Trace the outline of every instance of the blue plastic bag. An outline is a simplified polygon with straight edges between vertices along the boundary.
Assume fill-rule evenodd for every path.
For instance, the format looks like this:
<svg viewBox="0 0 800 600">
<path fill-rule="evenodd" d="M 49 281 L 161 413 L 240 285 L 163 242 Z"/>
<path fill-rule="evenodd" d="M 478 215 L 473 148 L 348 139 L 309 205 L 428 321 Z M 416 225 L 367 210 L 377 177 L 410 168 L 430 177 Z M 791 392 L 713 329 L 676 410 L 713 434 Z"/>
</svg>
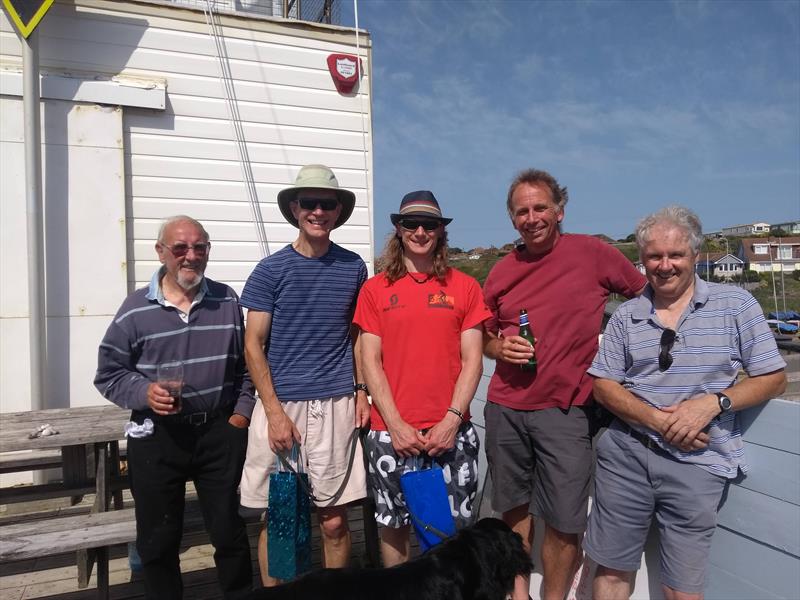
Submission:
<svg viewBox="0 0 800 600">
<path fill-rule="evenodd" d="M 456 533 L 455 523 L 451 511 L 442 469 L 438 464 L 434 463 L 429 469 L 411 471 L 403 474 L 400 478 L 400 484 L 422 552 L 426 551 Z"/>
</svg>

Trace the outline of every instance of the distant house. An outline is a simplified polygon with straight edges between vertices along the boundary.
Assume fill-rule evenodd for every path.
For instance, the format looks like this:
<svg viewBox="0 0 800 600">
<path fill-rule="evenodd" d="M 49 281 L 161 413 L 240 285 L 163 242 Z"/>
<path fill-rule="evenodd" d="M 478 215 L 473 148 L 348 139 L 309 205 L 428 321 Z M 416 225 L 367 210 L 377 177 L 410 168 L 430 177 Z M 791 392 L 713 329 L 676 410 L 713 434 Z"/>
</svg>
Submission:
<svg viewBox="0 0 800 600">
<path fill-rule="evenodd" d="M 478 260 L 481 258 L 481 254 L 473 254 L 468 257 L 469 260 Z"/>
<path fill-rule="evenodd" d="M 782 223 L 774 223 L 770 226 L 772 231 L 776 230 L 780 230 L 784 231 L 788 235 L 800 235 L 800 219 L 795 221 L 786 222 Z"/>
<path fill-rule="evenodd" d="M 728 279 L 737 279 L 744 269 L 744 261 L 732 254 L 721 252 L 714 253 L 701 253 L 696 266 L 696 271 L 700 277 L 704 278 L 708 276 L 713 276 Z"/>
<path fill-rule="evenodd" d="M 724 228 L 722 229 L 721 234 L 724 236 L 730 236 L 741 237 L 757 234 L 770 233 L 770 224 L 762 222 L 757 223 L 740 225 Z"/>
<path fill-rule="evenodd" d="M 800 235 L 781 238 L 746 238 L 742 240 L 737 256 L 745 263 L 745 268 L 759 272 L 778 271 L 791 272 L 800 268 Z"/>
</svg>

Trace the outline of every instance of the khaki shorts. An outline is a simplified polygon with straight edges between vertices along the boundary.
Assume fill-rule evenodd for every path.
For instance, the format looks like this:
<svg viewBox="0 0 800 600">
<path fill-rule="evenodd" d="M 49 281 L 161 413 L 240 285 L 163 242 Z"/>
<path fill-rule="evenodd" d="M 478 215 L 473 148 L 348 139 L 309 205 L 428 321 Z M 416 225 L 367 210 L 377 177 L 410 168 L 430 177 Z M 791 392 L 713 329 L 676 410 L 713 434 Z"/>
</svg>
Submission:
<svg viewBox="0 0 800 600">
<path fill-rule="evenodd" d="M 301 436 L 300 458 L 315 495 L 320 499 L 316 504 L 321 507 L 330 505 L 329 498 L 337 492 L 348 470 L 355 419 L 355 402 L 352 395 L 332 398 L 286 402 L 281 403 L 285 413 L 293 421 Z M 267 432 L 267 419 L 262 403 L 257 401 L 253 412 L 248 435 L 248 447 L 240 485 L 241 503 L 246 508 L 263 509 L 267 508 L 269 474 L 277 469 L 276 457 L 269 447 Z M 366 476 L 360 439 L 357 438 L 357 445 L 347 485 L 333 505 L 342 505 L 366 497 Z"/>
</svg>

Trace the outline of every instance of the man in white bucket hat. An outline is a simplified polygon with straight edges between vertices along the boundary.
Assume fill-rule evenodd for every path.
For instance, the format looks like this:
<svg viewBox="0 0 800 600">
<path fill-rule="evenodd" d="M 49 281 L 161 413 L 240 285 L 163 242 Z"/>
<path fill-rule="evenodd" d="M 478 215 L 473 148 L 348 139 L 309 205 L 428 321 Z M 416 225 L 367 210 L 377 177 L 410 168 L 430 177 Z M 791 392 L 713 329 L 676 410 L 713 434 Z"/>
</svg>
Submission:
<svg viewBox="0 0 800 600">
<path fill-rule="evenodd" d="M 358 255 L 330 241 L 330 232 L 345 223 L 354 210 L 355 194 L 340 187 L 332 169 L 322 165 L 307 165 L 299 171 L 294 185 L 278 193 L 278 205 L 285 219 L 299 230 L 296 241 L 258 263 L 243 289 L 241 304 L 248 309 L 245 343 L 245 359 L 260 397 L 253 414 L 249 435 L 247 455 L 241 483 L 242 507 L 263 511 L 267 506 L 269 473 L 275 469 L 276 452 L 287 456 L 294 445 L 299 444 L 299 458 L 313 488 L 322 537 L 322 566 L 334 568 L 347 566 L 351 545 L 345 505 L 366 496 L 365 474 L 360 447 L 356 447 L 355 460 L 351 460 L 354 428 L 368 424 L 369 412 L 366 390 L 355 363 L 351 322 L 359 290 L 367 277 L 367 267 Z M 264 531 L 259 540 L 259 563 L 263 585 L 274 585 L 279 582 L 268 574 L 266 535 Z"/>
</svg>

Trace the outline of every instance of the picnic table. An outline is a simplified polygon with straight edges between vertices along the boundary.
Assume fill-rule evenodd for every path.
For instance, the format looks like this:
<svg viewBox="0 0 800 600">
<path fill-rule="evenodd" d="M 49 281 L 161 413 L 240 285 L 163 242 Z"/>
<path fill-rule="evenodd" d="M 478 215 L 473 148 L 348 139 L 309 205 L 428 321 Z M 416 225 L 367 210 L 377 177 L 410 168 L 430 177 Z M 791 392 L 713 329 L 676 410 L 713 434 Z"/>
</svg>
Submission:
<svg viewBox="0 0 800 600">
<path fill-rule="evenodd" d="M 101 537 L 110 533 L 127 540 L 135 534 L 132 510 L 121 510 L 115 515 L 107 514 L 113 500 L 113 509 L 122 509 L 122 489 L 127 486 L 127 480 L 119 475 L 119 443 L 124 437 L 124 423 L 129 420 L 130 411 L 108 404 L 98 406 L 51 409 L 0 414 L 0 457 L 3 471 L 31 470 L 61 466 L 63 478 L 59 481 L 0 489 L 0 504 L 71 496 L 75 504 L 83 495 L 95 493 L 94 503 L 90 515 L 37 521 L 4 527 L 0 539 L 2 554 L 7 559 L 18 559 L 77 549 L 78 587 L 87 587 L 95 559 L 98 565 L 98 591 L 100 597 L 107 597 L 108 565 L 107 539 Z M 43 424 L 50 424 L 57 434 L 31 438 L 30 434 Z M 94 473 L 89 473 L 87 449 L 94 450 Z M 125 528 L 124 535 L 115 532 L 115 528 Z"/>
<path fill-rule="evenodd" d="M 0 414 L 0 454 L 4 455 L 5 470 L 12 470 L 16 458 L 24 468 L 26 464 L 26 454 L 19 451 L 32 451 L 55 450 L 60 451 L 60 464 L 63 470 L 63 477 L 61 482 L 5 489 L 0 490 L 0 503 L 35 500 L 63 496 L 79 496 L 94 492 L 102 510 L 107 510 L 111 494 L 111 461 L 118 461 L 120 440 L 124 439 L 124 423 L 129 420 L 130 411 L 108 404 L 98 406 L 51 409 Z M 40 426 L 49 423 L 59 434 L 30 439 L 29 435 Z M 93 478 L 87 469 L 87 446 L 93 446 L 95 453 L 95 471 Z M 20 452 L 14 456 L 7 453 Z"/>
</svg>

